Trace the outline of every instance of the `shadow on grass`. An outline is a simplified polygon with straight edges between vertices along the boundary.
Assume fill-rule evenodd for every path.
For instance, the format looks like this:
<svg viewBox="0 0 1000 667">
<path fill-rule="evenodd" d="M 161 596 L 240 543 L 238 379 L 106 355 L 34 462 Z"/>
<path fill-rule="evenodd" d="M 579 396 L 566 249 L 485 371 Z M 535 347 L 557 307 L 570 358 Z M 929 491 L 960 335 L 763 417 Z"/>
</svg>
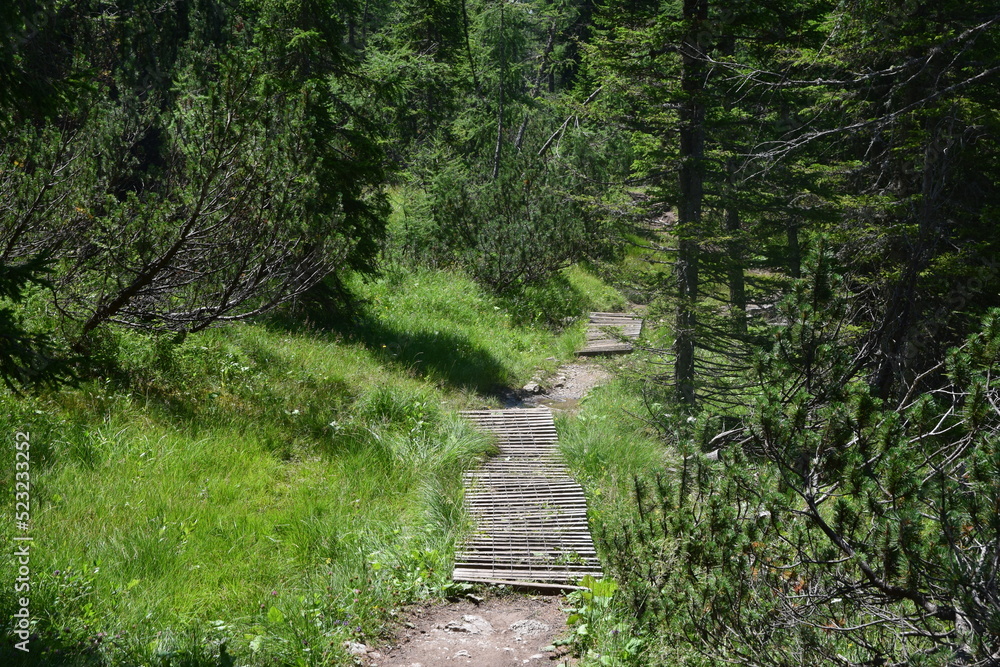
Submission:
<svg viewBox="0 0 1000 667">
<path fill-rule="evenodd" d="M 506 386 L 512 379 L 508 370 L 488 351 L 470 342 L 467 338 L 447 332 L 438 333 L 426 331 L 401 331 L 380 320 L 364 314 L 339 332 L 349 339 L 359 342 L 369 349 L 384 363 L 403 367 L 419 375 L 444 382 L 453 387 L 473 390 L 482 393 L 493 393 Z"/>
<path fill-rule="evenodd" d="M 278 313 L 268 318 L 264 325 L 276 330 L 324 335 L 337 340 L 359 343 L 369 349 L 383 363 L 403 368 L 420 376 L 438 380 L 453 387 L 489 394 L 498 393 L 512 381 L 512 375 L 494 355 L 463 336 L 447 332 L 417 331 L 405 331 L 390 325 L 368 311 L 364 302 L 355 298 L 346 303 L 342 301 L 324 304 L 318 300 L 294 311 Z"/>
<path fill-rule="evenodd" d="M 156 650 L 148 645 L 114 652 L 116 657 L 108 657 L 99 644 L 109 640 L 99 635 L 89 638 L 70 641 L 46 640 L 33 634 L 25 646 L 27 651 L 14 648 L 15 639 L 0 647 L 0 663 L 6 667 L 121 667 L 125 665 L 155 665 L 159 667 L 234 667 L 238 664 L 229 653 L 224 642 L 219 648 L 218 653 L 199 637 L 176 650 Z"/>
</svg>

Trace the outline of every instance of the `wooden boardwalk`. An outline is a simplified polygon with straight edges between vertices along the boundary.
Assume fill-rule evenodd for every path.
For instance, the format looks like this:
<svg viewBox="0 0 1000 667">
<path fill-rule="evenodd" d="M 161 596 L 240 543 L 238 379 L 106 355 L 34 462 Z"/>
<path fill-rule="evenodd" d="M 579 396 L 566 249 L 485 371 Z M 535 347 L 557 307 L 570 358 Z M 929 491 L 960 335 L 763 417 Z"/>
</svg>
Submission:
<svg viewBox="0 0 1000 667">
<path fill-rule="evenodd" d="M 496 583 L 535 588 L 575 588 L 579 580 L 587 574 L 600 578 L 602 571 L 589 530 L 584 491 L 571 477 L 559 457 L 557 438 L 551 411 L 544 408 L 468 411 L 462 413 L 482 430 L 496 435 L 500 452 L 479 468 L 464 475 L 466 505 L 476 524 L 474 532 L 458 550 L 453 576 L 454 581 Z"/>
<path fill-rule="evenodd" d="M 620 340 L 620 337 L 637 339 L 641 332 L 643 320 L 624 313 L 590 312 L 587 334 L 587 341 L 585 347 L 576 353 L 580 356 L 589 356 L 630 352 L 634 349 L 630 343 Z"/>
</svg>

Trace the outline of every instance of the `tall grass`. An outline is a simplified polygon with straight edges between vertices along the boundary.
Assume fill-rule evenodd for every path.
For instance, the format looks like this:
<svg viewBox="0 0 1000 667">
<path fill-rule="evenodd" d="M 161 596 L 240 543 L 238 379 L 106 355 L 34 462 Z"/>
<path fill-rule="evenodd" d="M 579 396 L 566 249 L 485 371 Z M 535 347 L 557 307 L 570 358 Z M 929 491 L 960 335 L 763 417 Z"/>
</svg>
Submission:
<svg viewBox="0 0 1000 667">
<path fill-rule="evenodd" d="M 97 348 L 100 372 L 75 388 L 42 395 L 0 395 L 0 431 L 11 439 L 16 431 L 31 431 L 32 536 L 30 609 L 33 617 L 31 653 L 16 651 L 9 633 L 0 644 L 0 663 L 48 665 L 291 665 L 350 664 L 344 641 L 373 641 L 405 602 L 453 593 L 450 571 L 454 542 L 465 526 L 461 500 L 461 472 L 489 450 L 490 443 L 453 415 L 456 409 L 497 403 L 490 391 L 526 380 L 538 369 L 568 357 L 583 335 L 580 324 L 558 333 L 519 322 L 505 306 L 459 275 L 421 270 L 352 286 L 365 302 L 358 318 L 334 328 L 295 328 L 277 322 L 242 325 L 190 335 L 182 341 L 115 330 L 106 332 Z M 14 561 L 0 562 L 0 614 L 9 619 L 17 608 Z M 13 451 L 5 447 L 1 477 L 12 508 Z M 13 545 L 13 525 L 0 521 L 0 541 Z"/>
<path fill-rule="evenodd" d="M 620 375 L 607 384 L 594 389 L 581 401 L 582 409 L 577 417 L 561 417 L 556 424 L 560 434 L 560 447 L 575 477 L 584 487 L 590 501 L 592 519 L 598 524 L 615 520 L 618 513 L 631 511 L 631 493 L 634 476 L 648 476 L 674 463 L 674 453 L 663 442 L 655 430 L 643 422 L 648 413 L 641 394 L 641 386 L 637 380 Z"/>
<path fill-rule="evenodd" d="M 605 563 L 610 562 L 605 550 L 614 548 L 610 539 L 620 534 L 622 527 L 633 523 L 637 514 L 634 492 L 636 479 L 646 480 L 668 472 L 678 464 L 678 455 L 647 422 L 649 409 L 643 397 L 643 385 L 632 367 L 643 365 L 642 354 L 637 353 L 627 360 L 609 360 L 604 363 L 620 373 L 609 384 L 593 389 L 581 403 L 582 409 L 577 418 L 561 418 L 558 423 L 561 449 L 574 476 L 583 486 L 588 499 L 588 510 L 597 548 Z M 661 642 L 640 623 L 620 594 L 602 604 L 588 603 L 571 596 L 571 605 L 587 631 L 573 634 L 575 647 L 583 655 L 582 665 L 670 664 L 660 658 Z M 605 571 L 605 579 L 617 580 L 625 588 L 627 572 Z M 646 331 L 647 338 L 659 335 L 654 331 Z M 614 588 L 615 583 L 602 584 Z"/>
</svg>

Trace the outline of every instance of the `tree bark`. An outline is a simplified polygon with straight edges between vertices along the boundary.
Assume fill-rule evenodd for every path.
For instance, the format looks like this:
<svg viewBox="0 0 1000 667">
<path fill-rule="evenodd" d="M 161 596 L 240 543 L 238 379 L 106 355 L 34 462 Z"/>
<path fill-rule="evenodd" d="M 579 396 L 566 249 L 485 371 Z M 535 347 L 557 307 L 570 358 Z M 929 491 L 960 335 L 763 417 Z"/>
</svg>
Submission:
<svg viewBox="0 0 1000 667">
<path fill-rule="evenodd" d="M 499 175 L 501 159 L 504 111 L 505 98 L 504 100 L 506 69 L 506 55 L 504 27 L 504 2 L 507 0 L 500 0 L 499 10 L 500 12 L 500 69 L 499 92 L 498 100 L 499 104 L 497 126 L 497 132 L 492 177 L 495 181 Z"/>
<path fill-rule="evenodd" d="M 792 219 L 787 222 L 786 231 L 788 250 L 788 268 L 791 277 L 795 279 L 801 278 L 801 251 L 799 239 L 799 227 L 796 221 Z"/>
<path fill-rule="evenodd" d="M 746 309 L 747 303 L 744 272 L 745 264 L 744 250 L 741 235 L 741 222 L 735 182 L 736 165 L 733 159 L 728 159 L 727 164 L 727 179 L 728 199 L 725 213 L 727 237 L 727 274 L 729 289 L 731 314 L 736 333 L 741 336 L 747 334 L 747 324 Z"/>
<path fill-rule="evenodd" d="M 948 119 L 926 121 L 924 129 L 927 135 L 923 147 L 923 160 L 918 199 L 913 216 L 917 224 L 917 235 L 909 242 L 900 277 L 891 288 L 891 295 L 886 305 L 884 319 L 876 334 L 879 354 L 876 370 L 873 375 L 873 384 L 880 398 L 887 399 L 899 392 L 906 383 L 906 374 L 929 364 L 930 360 L 906 358 L 907 344 L 921 317 L 918 290 L 921 275 L 931 263 L 944 236 L 944 222 L 939 211 L 940 201 L 949 176 L 948 148 L 951 141 Z M 914 364 L 918 367 L 914 369 L 906 367 Z"/>
<path fill-rule="evenodd" d="M 681 82 L 683 100 L 680 111 L 680 167 L 679 172 L 680 202 L 678 208 L 678 251 L 676 269 L 678 284 L 675 341 L 675 380 L 678 398 L 682 404 L 693 408 L 696 402 L 695 382 L 696 314 L 699 280 L 699 241 L 700 237 L 704 178 L 705 106 L 703 98 L 705 71 L 701 38 L 701 26 L 707 18 L 709 0 L 684 0 L 683 17 L 687 25 L 687 33 L 681 46 L 682 67 Z"/>
<path fill-rule="evenodd" d="M 475 61 L 473 55 L 469 33 L 469 23 L 466 0 L 462 0 L 463 23 L 463 27 L 468 59 L 471 73 L 475 90 L 477 95 L 480 93 L 480 86 L 476 71 Z"/>
<path fill-rule="evenodd" d="M 553 49 L 557 25 L 555 21 L 551 21 L 547 43 L 542 54 L 530 95 L 531 99 L 536 99 L 540 92 L 542 80 L 549 57 Z M 518 152 L 521 150 L 523 140 L 530 116 L 530 113 L 526 111 L 516 137 L 515 143 L 515 147 Z"/>
</svg>

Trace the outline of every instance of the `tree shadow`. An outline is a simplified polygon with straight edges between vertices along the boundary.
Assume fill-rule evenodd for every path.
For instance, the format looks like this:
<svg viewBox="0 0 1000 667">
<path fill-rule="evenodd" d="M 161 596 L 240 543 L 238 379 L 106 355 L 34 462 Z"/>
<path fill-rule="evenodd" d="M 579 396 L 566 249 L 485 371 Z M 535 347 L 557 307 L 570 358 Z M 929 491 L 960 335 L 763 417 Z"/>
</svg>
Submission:
<svg viewBox="0 0 1000 667">
<path fill-rule="evenodd" d="M 418 376 L 439 381 L 453 387 L 485 394 L 499 395 L 515 379 L 510 371 L 489 351 L 473 343 L 466 337 L 450 332 L 404 330 L 393 326 L 368 311 L 366 303 L 353 298 L 349 303 L 340 302 L 334 308 L 318 308 L 315 303 L 308 308 L 269 317 L 265 325 L 282 331 L 308 332 L 335 340 L 359 343 L 368 349 L 383 363 L 403 368 Z"/>
<path fill-rule="evenodd" d="M 447 332 L 415 331 L 401 331 L 378 319 L 368 316 L 354 322 L 350 330 L 342 333 L 363 344 L 385 363 L 401 366 L 420 376 L 442 381 L 453 387 L 473 390 L 482 393 L 495 393 L 512 381 L 511 373 L 488 351 L 476 345 L 463 336 Z"/>
</svg>

